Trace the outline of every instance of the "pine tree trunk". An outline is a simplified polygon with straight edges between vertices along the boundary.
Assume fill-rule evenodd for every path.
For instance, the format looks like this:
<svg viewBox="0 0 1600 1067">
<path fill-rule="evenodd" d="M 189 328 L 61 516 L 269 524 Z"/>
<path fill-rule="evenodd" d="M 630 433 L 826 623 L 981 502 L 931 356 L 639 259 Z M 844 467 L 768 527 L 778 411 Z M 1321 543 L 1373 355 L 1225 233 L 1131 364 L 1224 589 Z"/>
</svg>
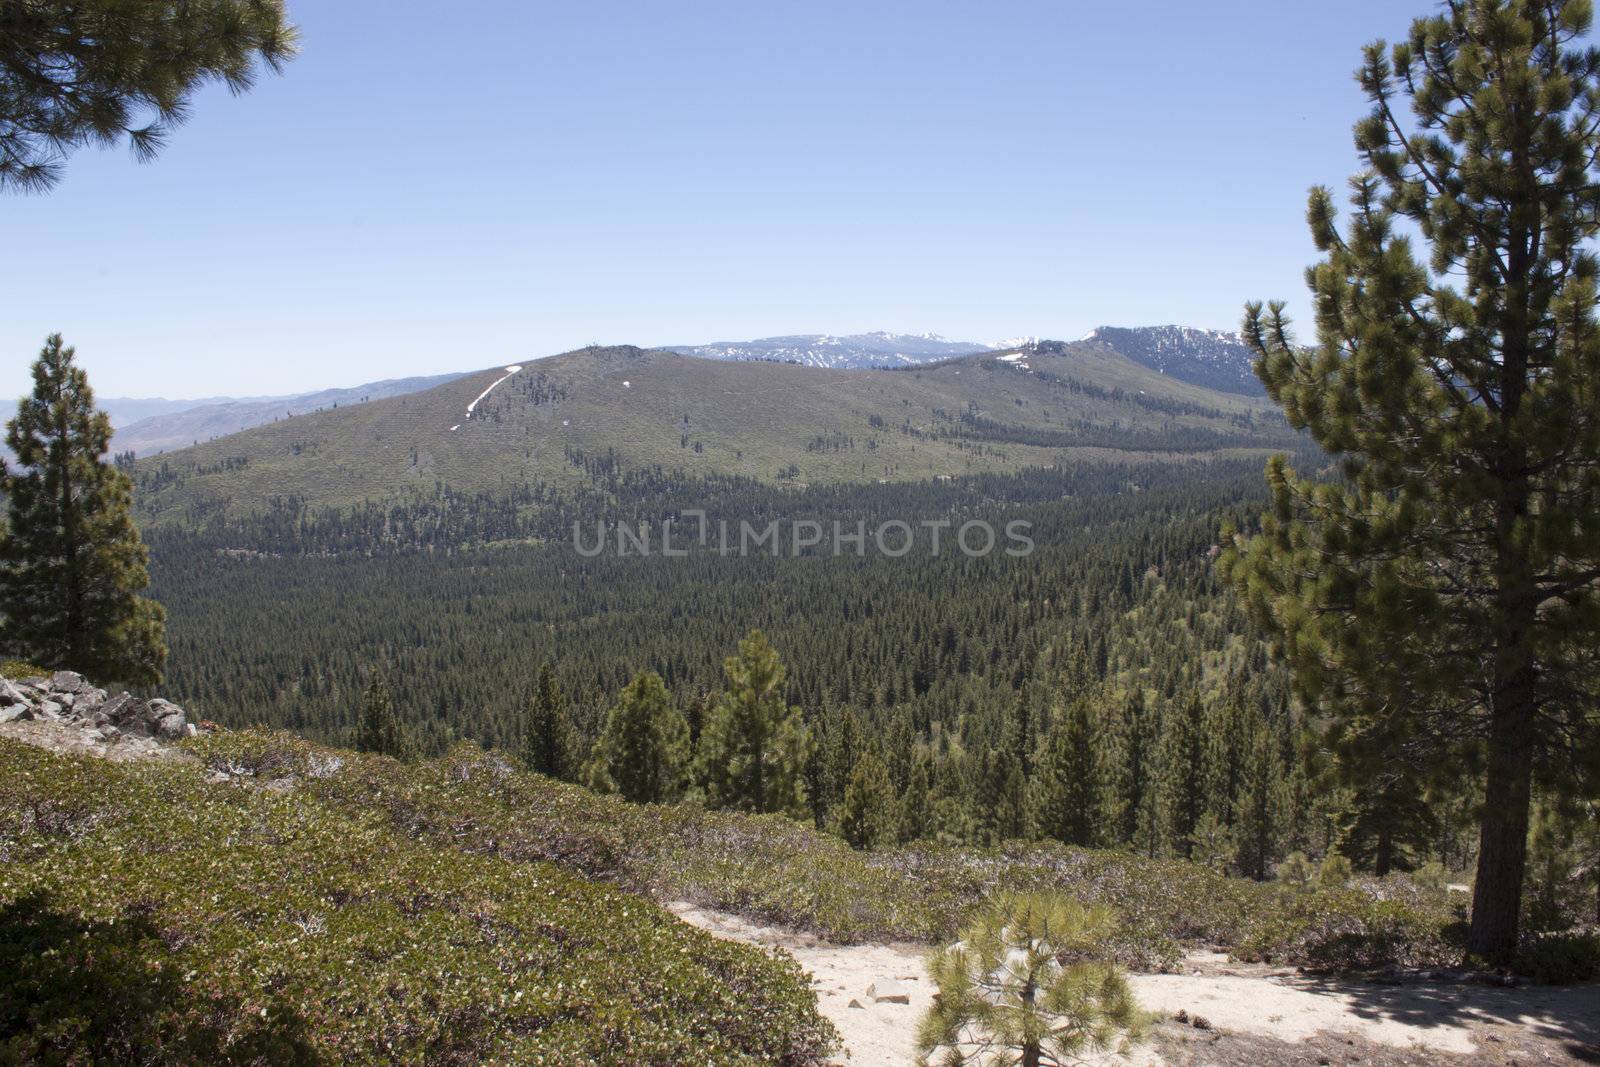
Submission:
<svg viewBox="0 0 1600 1067">
<path fill-rule="evenodd" d="M 1468 953 L 1493 962 L 1507 963 L 1517 948 L 1530 816 L 1534 724 L 1537 710 L 1536 667 L 1529 638 L 1537 618 L 1537 592 L 1529 563 L 1510 536 L 1510 525 L 1526 513 L 1526 496 L 1513 495 L 1502 504 L 1497 606 L 1499 620 L 1491 697 L 1484 805 L 1472 916 L 1468 939 Z"/>
<path fill-rule="evenodd" d="M 1390 873 L 1393 863 L 1393 838 L 1391 830 L 1386 827 L 1379 830 L 1378 835 L 1374 861 L 1374 874 L 1380 878 Z"/>
<path fill-rule="evenodd" d="M 1022 1050 L 1021 1067 L 1041 1067 L 1042 1051 L 1040 1042 L 1033 1040 L 1024 1040 Z M 1025 1016 L 1032 1017 L 1036 996 L 1036 989 L 1034 979 L 1029 977 L 1021 996 Z"/>
<path fill-rule="evenodd" d="M 1530 511 L 1531 491 L 1527 451 L 1516 422 L 1528 387 L 1532 333 L 1528 314 L 1533 241 L 1536 235 L 1524 208 L 1514 215 L 1507 246 L 1499 396 L 1500 448 L 1492 470 L 1501 483 L 1495 510 L 1494 546 L 1493 659 L 1489 706 L 1490 722 L 1486 750 L 1487 768 L 1473 909 L 1468 937 L 1468 953 L 1492 962 L 1507 963 L 1517 948 L 1530 816 L 1534 728 L 1538 701 L 1532 637 L 1538 618 L 1539 595 L 1535 574 L 1521 538 Z M 1537 203 L 1527 148 L 1529 133 L 1519 114 L 1512 115 L 1518 136 L 1513 154 L 1530 194 L 1518 200 L 1523 205 Z"/>
<path fill-rule="evenodd" d="M 87 650 L 84 646 L 83 592 L 78 559 L 79 535 L 71 474 L 71 446 L 68 416 L 68 399 L 58 385 L 55 407 L 57 430 L 56 455 L 60 460 L 58 472 L 63 546 L 65 558 L 65 582 L 61 592 L 64 603 L 66 630 L 63 651 L 67 657 L 62 666 L 87 671 L 91 667 L 85 662 Z"/>
</svg>

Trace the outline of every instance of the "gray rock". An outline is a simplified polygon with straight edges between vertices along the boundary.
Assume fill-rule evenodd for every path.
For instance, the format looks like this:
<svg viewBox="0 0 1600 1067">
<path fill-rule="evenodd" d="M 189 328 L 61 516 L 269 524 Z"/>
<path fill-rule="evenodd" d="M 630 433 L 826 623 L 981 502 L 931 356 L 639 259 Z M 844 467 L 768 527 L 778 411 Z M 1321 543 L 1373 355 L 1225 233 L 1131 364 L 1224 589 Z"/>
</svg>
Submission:
<svg viewBox="0 0 1600 1067">
<path fill-rule="evenodd" d="M 0 706 L 7 706 L 33 703 L 31 699 L 25 694 L 23 690 L 4 679 L 0 677 Z"/>
<path fill-rule="evenodd" d="M 124 692 L 107 701 L 99 710 L 108 716 L 111 722 L 119 726 L 144 714 L 146 710 L 144 702 Z"/>
<path fill-rule="evenodd" d="M 154 735 L 163 741 L 175 741 L 187 736 L 187 722 L 183 712 L 178 711 L 163 716 L 154 723 L 153 730 Z"/>
<path fill-rule="evenodd" d="M 66 671 L 57 671 L 49 680 L 50 688 L 57 693 L 68 694 L 75 694 L 89 687 L 82 676 L 76 672 Z"/>
<path fill-rule="evenodd" d="M 104 704 L 107 698 L 107 694 L 103 689 L 93 688 L 86 688 L 75 695 L 73 707 L 75 713 L 82 717 L 86 717 Z"/>
<path fill-rule="evenodd" d="M 32 709 L 28 705 L 19 703 L 4 707 L 0 707 L 0 724 L 16 721 L 26 721 L 32 719 L 33 715 Z"/>
<path fill-rule="evenodd" d="M 36 710 L 40 718 L 59 719 L 63 711 L 65 710 L 61 704 L 52 700 L 45 700 L 38 705 Z"/>
</svg>

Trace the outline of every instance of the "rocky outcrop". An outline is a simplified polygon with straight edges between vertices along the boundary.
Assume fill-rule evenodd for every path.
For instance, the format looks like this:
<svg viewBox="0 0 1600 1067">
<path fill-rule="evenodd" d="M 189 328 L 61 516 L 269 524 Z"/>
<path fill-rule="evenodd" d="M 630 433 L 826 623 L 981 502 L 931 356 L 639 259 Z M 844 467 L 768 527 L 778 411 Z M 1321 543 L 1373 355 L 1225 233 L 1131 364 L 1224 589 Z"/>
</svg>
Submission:
<svg viewBox="0 0 1600 1067">
<path fill-rule="evenodd" d="M 55 748 L 106 753 L 106 749 L 116 749 L 124 756 L 153 753 L 163 744 L 193 736 L 197 730 L 181 707 L 161 699 L 141 699 L 123 691 L 113 696 L 71 671 L 60 671 L 48 677 L 0 680 L 0 726 L 5 734 Z"/>
</svg>

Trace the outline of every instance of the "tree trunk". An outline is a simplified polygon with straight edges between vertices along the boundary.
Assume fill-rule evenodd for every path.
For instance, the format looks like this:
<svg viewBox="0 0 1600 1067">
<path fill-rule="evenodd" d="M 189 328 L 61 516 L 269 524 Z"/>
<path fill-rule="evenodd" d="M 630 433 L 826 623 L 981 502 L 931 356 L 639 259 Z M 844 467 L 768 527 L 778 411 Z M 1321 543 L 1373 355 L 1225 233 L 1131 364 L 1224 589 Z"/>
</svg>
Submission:
<svg viewBox="0 0 1600 1067">
<path fill-rule="evenodd" d="M 1035 1040 L 1024 1040 L 1022 1047 L 1021 1067 L 1041 1067 L 1042 1053 L 1041 1043 Z M 1036 995 L 1036 985 L 1031 975 L 1022 992 L 1022 999 L 1024 1015 L 1031 1021 Z"/>
<path fill-rule="evenodd" d="M 1374 862 L 1374 874 L 1380 878 L 1390 873 L 1393 863 L 1393 837 L 1392 832 L 1387 826 L 1378 831 Z"/>
<path fill-rule="evenodd" d="M 1518 718 L 1497 713 L 1495 727 L 1489 742 L 1485 802 L 1468 947 L 1470 954 L 1494 962 L 1507 962 L 1517 947 L 1528 835 L 1532 760 L 1527 738 L 1530 714 Z"/>
<path fill-rule="evenodd" d="M 1487 768 L 1474 901 L 1468 940 L 1468 953 L 1494 963 L 1507 963 L 1517 949 L 1529 830 L 1537 671 L 1529 638 L 1537 619 L 1537 593 L 1527 560 L 1508 536 L 1502 538 L 1498 571 L 1499 585 L 1497 608 L 1501 632 L 1497 635 L 1486 754 Z M 1526 513 L 1525 502 L 1513 499 L 1505 509 L 1519 516 Z"/>
</svg>

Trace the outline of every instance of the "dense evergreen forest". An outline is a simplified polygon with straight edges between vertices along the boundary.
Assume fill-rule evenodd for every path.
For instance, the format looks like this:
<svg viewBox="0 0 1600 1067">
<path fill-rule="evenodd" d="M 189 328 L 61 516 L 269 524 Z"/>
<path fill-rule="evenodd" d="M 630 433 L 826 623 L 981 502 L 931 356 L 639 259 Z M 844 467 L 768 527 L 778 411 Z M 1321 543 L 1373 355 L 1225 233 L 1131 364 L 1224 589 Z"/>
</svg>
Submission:
<svg viewBox="0 0 1600 1067">
<path fill-rule="evenodd" d="M 1190 464 L 1090 467 L 917 484 L 823 487 L 801 493 L 728 479 L 698 483 L 658 472 L 624 474 L 598 463 L 592 492 L 572 496 L 532 489 L 517 499 L 439 497 L 407 506 L 312 513 L 285 502 L 276 521 L 152 537 L 155 592 L 171 610 L 169 691 L 198 713 L 228 724 L 264 723 L 343 743 L 356 740 L 362 696 L 375 672 L 384 678 L 399 718 L 427 753 L 463 737 L 515 752 L 542 665 L 552 663 L 582 745 L 593 741 L 618 693 L 641 671 L 659 672 L 695 737 L 722 682 L 722 662 L 749 629 L 765 631 L 788 666 L 787 699 L 802 709 L 809 736 L 806 801 L 816 822 L 865 846 L 928 838 L 984 843 L 1036 836 L 1193 858 L 1260 877 L 1291 851 L 1324 854 L 1337 847 L 1378 867 L 1464 861 L 1465 828 L 1440 815 L 1378 819 L 1324 779 L 1315 736 L 1213 565 L 1223 521 L 1250 522 L 1265 497 L 1255 458 Z M 1026 558 L 919 549 L 901 558 L 824 552 L 723 558 L 707 549 L 679 558 L 576 554 L 571 523 L 656 521 L 703 507 L 709 523 L 813 518 L 825 524 L 948 519 L 1029 522 L 1036 550 Z"/>
</svg>

